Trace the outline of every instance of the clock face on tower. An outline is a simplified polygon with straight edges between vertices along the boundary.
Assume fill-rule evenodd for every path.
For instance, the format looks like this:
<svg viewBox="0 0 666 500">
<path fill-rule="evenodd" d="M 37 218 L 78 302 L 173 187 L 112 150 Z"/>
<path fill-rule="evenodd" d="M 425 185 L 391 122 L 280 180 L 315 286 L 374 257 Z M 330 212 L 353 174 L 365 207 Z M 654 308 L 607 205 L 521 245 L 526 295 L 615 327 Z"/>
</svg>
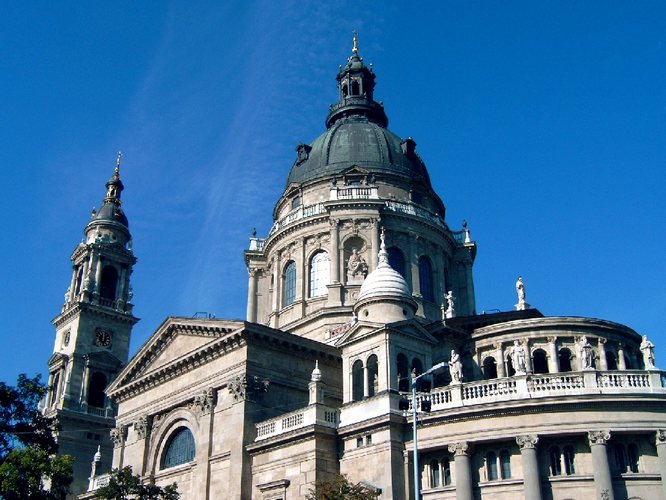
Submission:
<svg viewBox="0 0 666 500">
<path fill-rule="evenodd" d="M 110 333 L 106 330 L 97 330 L 95 337 L 95 344 L 102 347 L 106 347 L 110 346 L 112 337 Z"/>
</svg>

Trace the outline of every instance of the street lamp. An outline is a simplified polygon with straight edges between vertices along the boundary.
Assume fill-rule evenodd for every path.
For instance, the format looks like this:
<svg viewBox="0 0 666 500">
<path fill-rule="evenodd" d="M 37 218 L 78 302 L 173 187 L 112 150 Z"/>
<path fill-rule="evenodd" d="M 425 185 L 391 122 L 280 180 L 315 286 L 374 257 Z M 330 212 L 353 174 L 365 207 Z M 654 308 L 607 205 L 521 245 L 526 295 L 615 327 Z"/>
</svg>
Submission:
<svg viewBox="0 0 666 500">
<path fill-rule="evenodd" d="M 440 369 L 448 366 L 448 362 L 442 362 L 435 365 L 420 375 L 413 376 L 411 380 L 412 396 L 413 435 L 414 454 L 413 465 L 415 500 L 420 500 L 421 497 L 419 483 L 420 485 L 419 476 L 418 453 L 417 428 L 417 416 L 416 393 L 417 381 L 423 377 L 428 375 Z"/>
</svg>

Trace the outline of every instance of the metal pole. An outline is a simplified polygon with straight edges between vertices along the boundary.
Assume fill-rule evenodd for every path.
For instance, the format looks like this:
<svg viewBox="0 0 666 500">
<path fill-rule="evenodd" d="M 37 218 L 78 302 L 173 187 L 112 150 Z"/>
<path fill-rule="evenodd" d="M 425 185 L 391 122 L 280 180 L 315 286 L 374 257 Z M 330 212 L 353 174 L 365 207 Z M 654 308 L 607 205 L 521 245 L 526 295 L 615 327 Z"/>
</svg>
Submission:
<svg viewBox="0 0 666 500">
<path fill-rule="evenodd" d="M 414 449 L 413 453 L 414 495 L 415 500 L 420 500 L 421 497 L 420 492 L 419 469 L 418 458 L 417 426 L 417 412 L 416 389 L 416 382 L 419 377 L 412 377 L 412 405 L 413 427 L 413 443 Z"/>
</svg>

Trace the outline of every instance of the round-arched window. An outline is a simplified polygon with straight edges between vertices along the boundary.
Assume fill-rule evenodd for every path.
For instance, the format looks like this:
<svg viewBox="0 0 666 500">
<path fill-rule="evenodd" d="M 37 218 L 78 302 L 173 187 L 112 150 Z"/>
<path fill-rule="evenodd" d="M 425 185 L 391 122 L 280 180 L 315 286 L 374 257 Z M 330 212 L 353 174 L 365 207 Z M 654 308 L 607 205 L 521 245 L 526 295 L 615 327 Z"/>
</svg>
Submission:
<svg viewBox="0 0 666 500">
<path fill-rule="evenodd" d="M 195 456 L 195 445 L 194 438 L 191 431 L 186 427 L 180 427 L 171 436 L 163 452 L 160 464 L 160 469 L 165 469 L 186 463 L 192 461 Z"/>
<path fill-rule="evenodd" d="M 294 261 L 290 261 L 285 267 L 283 275 L 283 306 L 289 305 L 295 302 L 296 294 L 296 265 Z"/>
<path fill-rule="evenodd" d="M 403 253 L 396 247 L 391 247 L 387 250 L 389 263 L 391 267 L 405 278 L 405 259 Z"/>
<path fill-rule="evenodd" d="M 426 256 L 420 256 L 418 262 L 419 276 L 420 288 L 421 294 L 424 300 L 432 302 L 434 301 L 433 271 L 430 259 Z"/>
<path fill-rule="evenodd" d="M 328 291 L 327 286 L 329 283 L 329 260 L 328 253 L 324 251 L 319 251 L 310 259 L 310 297 L 314 297 L 325 296 Z"/>
</svg>

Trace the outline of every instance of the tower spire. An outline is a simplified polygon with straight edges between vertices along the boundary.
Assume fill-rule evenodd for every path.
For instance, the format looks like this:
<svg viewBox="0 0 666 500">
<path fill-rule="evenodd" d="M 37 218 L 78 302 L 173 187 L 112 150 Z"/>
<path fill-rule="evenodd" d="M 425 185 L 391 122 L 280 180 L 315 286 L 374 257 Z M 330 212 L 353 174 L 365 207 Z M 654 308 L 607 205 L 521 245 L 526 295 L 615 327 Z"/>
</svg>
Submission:
<svg viewBox="0 0 666 500">
<path fill-rule="evenodd" d="M 355 54 L 359 53 L 358 52 L 358 48 L 357 43 L 358 41 L 357 36 L 357 32 L 355 29 L 353 32 L 353 45 L 352 52 Z"/>
</svg>

